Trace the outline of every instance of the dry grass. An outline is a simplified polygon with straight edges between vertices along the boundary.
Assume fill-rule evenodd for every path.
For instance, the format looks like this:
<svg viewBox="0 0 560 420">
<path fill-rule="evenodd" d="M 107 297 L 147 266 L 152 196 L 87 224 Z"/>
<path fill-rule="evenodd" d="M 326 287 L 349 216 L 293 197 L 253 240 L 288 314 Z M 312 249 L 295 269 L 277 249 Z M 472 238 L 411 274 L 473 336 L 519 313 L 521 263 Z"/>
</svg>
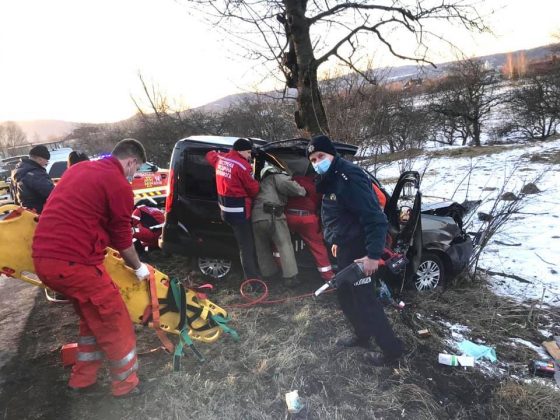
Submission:
<svg viewBox="0 0 560 420">
<path fill-rule="evenodd" d="M 173 372 L 170 356 L 160 352 L 140 355 L 140 374 L 149 391 L 142 397 L 119 401 L 106 397 L 57 400 L 55 412 L 66 418 L 95 419 L 245 419 L 387 419 L 402 418 L 421 419 L 540 418 L 551 411 L 543 411 L 542 404 L 549 394 L 532 386 L 513 382 L 507 373 L 503 377 L 483 375 L 478 368 L 460 369 L 437 364 L 437 353 L 449 349 L 445 341 L 450 335 L 442 321 L 467 325 L 471 330 L 469 338 L 484 338 L 489 345 L 496 346 L 501 366 L 518 376 L 527 376 L 526 362 L 536 356 L 528 349 L 508 346 L 509 337 L 516 336 L 538 343 L 540 338 L 536 329 L 560 324 L 559 315 L 529 308 L 495 296 L 480 284 L 464 284 L 445 291 L 419 295 L 410 293 L 403 295 L 406 306 L 402 313 L 388 307 L 386 311 L 395 330 L 405 343 L 408 352 L 397 367 L 373 367 L 363 362 L 363 349 L 337 349 L 335 340 L 349 331 L 333 294 L 275 305 L 255 306 L 245 309 L 231 309 L 230 313 L 241 338 L 238 343 L 225 336 L 215 343 L 197 345 L 208 361 L 200 364 L 189 352 L 184 358 L 181 372 Z M 35 399 L 38 394 L 22 393 L 15 389 L 2 395 L 10 404 L 10 413 L 19 412 L 22 418 L 41 418 L 36 415 L 47 408 Z M 239 277 L 233 276 L 216 284 L 217 290 L 210 298 L 225 308 L 241 300 L 238 294 Z M 301 294 L 315 289 L 321 282 L 314 273 L 301 273 L 305 282 L 294 291 L 277 284 L 270 284 L 271 298 Z M 152 263 L 172 276 L 180 277 L 189 270 L 189 260 L 180 257 L 166 258 L 157 257 Z M 306 408 L 297 415 L 288 415 L 284 398 L 285 392 L 298 389 Z M 158 346 L 158 340 L 150 329 L 139 329 L 138 348 L 141 353 Z M 64 395 L 65 378 L 60 369 L 53 367 L 50 379 L 45 378 L 55 395 Z M 29 356 L 22 355 L 18 363 L 32 363 L 36 367 L 37 350 L 30 349 Z M 427 339 L 419 338 L 415 331 L 428 327 L 433 334 Z M 55 365 L 58 355 L 50 353 L 45 358 L 45 366 Z M 76 332 L 72 324 L 65 327 L 68 343 Z M 46 312 L 37 315 L 39 320 L 45 320 Z M 40 393 L 41 402 L 50 398 Z"/>
<path fill-rule="evenodd" d="M 521 385 L 514 382 L 505 382 L 497 391 L 492 401 L 493 411 L 493 418 L 498 420 L 507 419 L 560 419 L 560 400 L 557 389 L 537 384 L 525 384 Z"/>
<path fill-rule="evenodd" d="M 498 409 L 490 403 L 495 391 L 500 388 L 499 379 L 486 377 L 474 369 L 464 371 L 437 364 L 437 354 L 446 349 L 445 340 L 450 332 L 439 322 L 443 320 L 470 326 L 473 338 L 484 337 L 489 344 L 497 347 L 500 360 L 520 365 L 532 357 L 529 350 L 507 346 L 509 337 L 516 336 L 535 341 L 538 335 L 528 316 L 529 309 L 497 297 L 480 285 L 469 286 L 421 295 L 411 294 L 405 297 L 407 308 L 401 313 L 388 308 L 387 312 L 396 331 L 406 344 L 407 355 L 397 368 L 377 368 L 366 365 L 359 349 L 341 350 L 333 346 L 336 338 L 347 333 L 348 329 L 334 295 L 328 295 L 316 300 L 308 299 L 276 305 L 231 310 L 231 314 L 242 339 L 238 344 L 224 338 L 214 345 L 198 346 L 211 361 L 202 366 L 189 357 L 181 374 L 171 373 L 170 367 L 158 373 L 160 386 L 153 396 L 167 407 L 171 407 L 172 418 L 182 418 L 185 413 L 198 418 L 273 419 L 287 417 L 283 394 L 296 388 L 307 406 L 296 418 L 330 419 L 367 418 L 489 418 Z M 235 292 L 238 279 L 234 276 L 219 285 L 213 300 L 225 306 L 240 299 Z M 311 279 L 297 291 L 285 290 L 281 285 L 271 285 L 271 295 L 275 297 L 306 292 L 315 288 L 319 283 Z M 144 418 L 161 417 L 162 412 L 144 406 Z M 416 330 L 429 327 L 433 335 L 428 339 L 417 338 Z M 192 405 L 192 395 L 196 395 L 196 405 Z M 171 260 L 169 270 L 175 263 Z"/>
</svg>

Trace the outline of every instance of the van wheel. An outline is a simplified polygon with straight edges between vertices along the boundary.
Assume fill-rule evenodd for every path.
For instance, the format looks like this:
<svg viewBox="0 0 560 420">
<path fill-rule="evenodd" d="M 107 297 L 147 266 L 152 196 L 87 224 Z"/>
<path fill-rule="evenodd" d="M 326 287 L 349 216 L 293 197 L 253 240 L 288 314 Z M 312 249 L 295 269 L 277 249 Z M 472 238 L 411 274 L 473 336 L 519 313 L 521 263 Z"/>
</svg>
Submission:
<svg viewBox="0 0 560 420">
<path fill-rule="evenodd" d="M 223 277 L 230 273 L 232 266 L 232 261 L 228 259 L 221 259 L 205 257 L 198 257 L 198 268 L 204 275 L 218 279 Z"/>
<path fill-rule="evenodd" d="M 414 277 L 414 286 L 419 291 L 426 291 L 434 289 L 445 284 L 445 268 L 443 262 L 439 256 L 430 252 L 423 252 L 421 261 Z"/>
</svg>

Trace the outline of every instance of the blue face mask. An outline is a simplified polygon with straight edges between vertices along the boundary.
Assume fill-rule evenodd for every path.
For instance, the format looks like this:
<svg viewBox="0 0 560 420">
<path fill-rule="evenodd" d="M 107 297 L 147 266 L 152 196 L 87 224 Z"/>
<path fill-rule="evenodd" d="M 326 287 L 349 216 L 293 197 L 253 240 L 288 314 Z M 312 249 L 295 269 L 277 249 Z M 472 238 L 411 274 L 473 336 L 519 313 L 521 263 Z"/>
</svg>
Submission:
<svg viewBox="0 0 560 420">
<path fill-rule="evenodd" d="M 324 159 L 312 165 L 315 171 L 316 172 L 320 175 L 322 175 L 326 173 L 330 167 L 331 163 L 330 159 L 325 158 Z"/>
</svg>

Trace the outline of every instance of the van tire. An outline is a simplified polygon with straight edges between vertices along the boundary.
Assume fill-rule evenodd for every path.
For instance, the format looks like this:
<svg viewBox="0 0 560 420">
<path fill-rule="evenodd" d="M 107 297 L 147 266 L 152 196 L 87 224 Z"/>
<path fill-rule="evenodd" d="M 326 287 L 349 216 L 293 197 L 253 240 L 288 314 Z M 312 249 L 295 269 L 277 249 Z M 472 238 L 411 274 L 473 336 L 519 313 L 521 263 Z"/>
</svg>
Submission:
<svg viewBox="0 0 560 420">
<path fill-rule="evenodd" d="M 198 270 L 204 275 L 211 278 L 216 279 L 221 279 L 225 277 L 232 272 L 233 266 L 234 265 L 232 260 L 220 258 L 208 257 L 199 257 L 196 261 Z"/>
</svg>

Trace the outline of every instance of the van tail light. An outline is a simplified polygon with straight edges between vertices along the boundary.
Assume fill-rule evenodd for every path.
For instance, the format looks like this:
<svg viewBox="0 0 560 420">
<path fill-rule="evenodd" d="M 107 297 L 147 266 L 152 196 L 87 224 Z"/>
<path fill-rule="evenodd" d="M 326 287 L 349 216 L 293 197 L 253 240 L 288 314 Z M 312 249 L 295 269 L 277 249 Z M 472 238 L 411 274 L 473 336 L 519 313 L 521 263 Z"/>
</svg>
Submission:
<svg viewBox="0 0 560 420">
<path fill-rule="evenodd" d="M 174 170 L 171 168 L 169 172 L 169 177 L 167 187 L 167 194 L 165 206 L 165 211 L 167 215 L 171 210 L 174 199 L 175 191 L 175 183 Z"/>
</svg>

